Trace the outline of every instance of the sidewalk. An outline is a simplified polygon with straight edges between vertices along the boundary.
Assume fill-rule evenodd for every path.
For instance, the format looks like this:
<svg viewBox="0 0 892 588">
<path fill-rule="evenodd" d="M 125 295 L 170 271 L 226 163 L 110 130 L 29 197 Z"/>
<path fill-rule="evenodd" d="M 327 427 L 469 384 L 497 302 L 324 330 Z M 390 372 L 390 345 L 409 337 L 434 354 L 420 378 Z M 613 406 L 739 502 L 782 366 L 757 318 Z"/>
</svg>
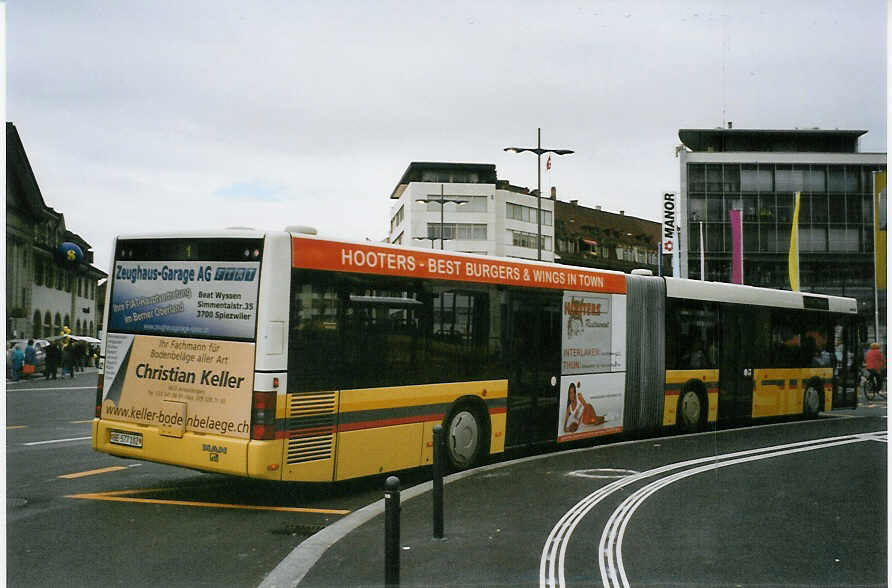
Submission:
<svg viewBox="0 0 892 588">
<path fill-rule="evenodd" d="M 444 539 L 433 539 L 432 482 L 426 482 L 400 492 L 400 586 L 537 586 L 539 562 L 543 545 L 540 516 L 533 505 L 542 499 L 541 488 L 534 484 L 510 483 L 517 476 L 531 475 L 537 466 L 531 462 L 556 457 L 552 453 L 491 465 L 444 478 Z M 261 588 L 333 586 L 379 586 L 384 584 L 385 574 L 384 537 L 384 498 L 355 512 L 308 538 L 286 557 L 260 584 Z"/>
<path fill-rule="evenodd" d="M 5 381 L 7 386 L 11 386 L 18 385 L 29 382 L 41 382 L 67 380 L 73 379 L 67 375 L 63 377 L 60 369 L 55 380 L 51 379 L 47 380 L 43 373 L 33 374 L 27 377 L 23 377 L 15 382 L 7 377 Z M 81 371 L 75 372 L 75 380 L 86 375 L 96 375 L 100 370 L 96 367 L 86 367 Z"/>
</svg>

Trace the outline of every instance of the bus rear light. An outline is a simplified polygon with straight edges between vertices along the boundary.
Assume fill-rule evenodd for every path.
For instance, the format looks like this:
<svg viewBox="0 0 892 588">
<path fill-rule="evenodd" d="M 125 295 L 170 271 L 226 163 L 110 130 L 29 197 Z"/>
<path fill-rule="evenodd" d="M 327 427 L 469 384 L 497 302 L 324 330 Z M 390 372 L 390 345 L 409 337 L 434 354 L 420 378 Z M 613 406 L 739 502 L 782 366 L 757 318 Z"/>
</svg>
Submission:
<svg viewBox="0 0 892 588">
<path fill-rule="evenodd" d="M 251 438 L 259 440 L 270 440 L 275 439 L 276 427 L 276 392 L 272 391 L 255 391 L 253 397 L 252 422 L 252 431 Z"/>
<path fill-rule="evenodd" d="M 102 401 L 103 397 L 104 385 L 104 374 L 100 372 L 97 379 L 96 397 L 95 412 L 95 417 L 101 418 Z"/>
<path fill-rule="evenodd" d="M 278 388 L 279 386 L 279 378 L 274 376 L 272 386 L 273 384 L 273 388 Z"/>
</svg>

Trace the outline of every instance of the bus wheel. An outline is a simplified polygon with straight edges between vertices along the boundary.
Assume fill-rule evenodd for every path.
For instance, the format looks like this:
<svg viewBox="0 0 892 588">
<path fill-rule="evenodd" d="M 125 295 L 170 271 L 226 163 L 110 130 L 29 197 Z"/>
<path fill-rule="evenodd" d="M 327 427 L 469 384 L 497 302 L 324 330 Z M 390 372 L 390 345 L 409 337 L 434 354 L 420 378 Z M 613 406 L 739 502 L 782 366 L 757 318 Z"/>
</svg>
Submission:
<svg viewBox="0 0 892 588">
<path fill-rule="evenodd" d="M 821 399 L 819 390 L 814 383 L 808 383 L 803 398 L 803 415 L 808 418 L 816 418 L 821 408 Z"/>
<path fill-rule="evenodd" d="M 680 431 L 686 433 L 699 432 L 703 427 L 703 402 L 696 390 L 691 387 L 686 386 L 679 397 L 677 412 L 677 426 Z"/>
<path fill-rule="evenodd" d="M 451 415 L 445 428 L 446 455 L 452 468 L 456 470 L 463 470 L 475 466 L 482 452 L 484 428 L 476 412 L 465 405 L 456 409 Z"/>
</svg>

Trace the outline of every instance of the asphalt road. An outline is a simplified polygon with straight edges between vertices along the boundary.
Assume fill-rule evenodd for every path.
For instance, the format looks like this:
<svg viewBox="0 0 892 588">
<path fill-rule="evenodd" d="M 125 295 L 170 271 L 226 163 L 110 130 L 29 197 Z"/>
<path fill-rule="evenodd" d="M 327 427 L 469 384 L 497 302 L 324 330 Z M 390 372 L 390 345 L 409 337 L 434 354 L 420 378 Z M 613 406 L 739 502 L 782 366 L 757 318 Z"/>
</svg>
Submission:
<svg viewBox="0 0 892 588">
<path fill-rule="evenodd" d="M 7 580 L 9 586 L 256 586 L 302 539 L 379 497 L 383 481 L 377 477 L 338 485 L 272 484 L 198 472 L 157 464 L 127 460 L 92 451 L 89 426 L 94 412 L 96 376 L 90 373 L 62 381 L 33 380 L 7 386 L 7 447 Z"/>
<path fill-rule="evenodd" d="M 445 541 L 432 540 L 429 492 L 401 504 L 401 586 L 815 586 L 870 586 L 887 585 L 887 450 L 884 405 L 808 421 L 777 421 L 767 425 L 677 437 L 653 438 L 546 455 L 512 463 L 492 465 L 448 483 L 445 489 Z M 314 561 L 308 551 L 323 541 L 314 537 L 289 557 L 295 564 L 290 571 L 304 587 L 381 585 L 383 578 L 383 517 L 379 515 L 345 534 Z M 301 560 L 312 562 L 308 569 L 300 569 Z M 289 585 L 277 576 L 275 586 Z"/>
<path fill-rule="evenodd" d="M 231 478 L 93 453 L 89 441 L 96 377 L 88 372 L 72 380 L 36 380 L 7 386 L 7 583 L 12 586 L 212 586 L 256 586 L 307 537 L 381 497 L 383 476 L 335 485 L 274 484 Z M 886 443 L 878 439 L 736 464 L 680 479 L 650 495 L 625 522 L 619 554 L 631 585 L 697 584 L 820 583 L 859 585 L 886 582 Z M 430 531 L 410 527 L 412 509 L 424 509 L 422 502 L 406 503 L 406 543 L 413 548 L 404 573 L 405 583 L 492 583 L 507 572 L 506 585 L 539 583 L 540 564 L 550 531 L 585 497 L 619 478 L 594 478 L 585 472 L 610 468 L 639 472 L 693 458 L 885 428 L 885 402 L 836 418 L 682 438 L 662 438 L 546 456 L 485 471 L 448 486 L 447 500 L 460 501 L 468 523 L 463 530 L 455 513 L 447 520 L 448 546 L 462 558 L 460 566 L 427 551 Z M 372 524 L 339 541 L 306 576 L 305 585 L 381 584 L 380 530 Z M 630 486 L 614 493 L 582 517 L 564 547 L 564 573 L 568 583 L 598 583 L 598 543 L 612 514 L 633 491 Z M 428 472 L 400 473 L 405 488 L 425 480 Z M 480 538 L 478 525 L 485 525 L 487 536 Z"/>
</svg>

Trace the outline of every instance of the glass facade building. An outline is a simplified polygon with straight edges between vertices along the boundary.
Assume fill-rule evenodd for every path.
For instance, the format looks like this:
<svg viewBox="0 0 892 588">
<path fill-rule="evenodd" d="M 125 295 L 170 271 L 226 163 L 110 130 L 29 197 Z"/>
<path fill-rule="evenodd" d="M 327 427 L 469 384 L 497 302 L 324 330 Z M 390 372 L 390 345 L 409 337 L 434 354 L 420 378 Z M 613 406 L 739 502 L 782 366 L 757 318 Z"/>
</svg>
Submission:
<svg viewBox="0 0 892 588">
<path fill-rule="evenodd" d="M 763 131 L 718 129 L 678 131 L 686 150 L 681 152 L 682 232 L 682 277 L 728 282 L 731 275 L 732 241 L 729 211 L 740 209 L 743 223 L 744 284 L 790 290 L 788 259 L 796 192 L 801 193 L 799 214 L 800 290 L 855 297 L 872 333 L 874 320 L 873 172 L 886 170 L 886 154 L 857 153 L 857 138 L 865 131 L 823 131 L 815 130 Z M 885 290 L 880 300 L 881 324 L 885 324 Z M 701 258 L 706 274 L 701 276 Z"/>
</svg>

